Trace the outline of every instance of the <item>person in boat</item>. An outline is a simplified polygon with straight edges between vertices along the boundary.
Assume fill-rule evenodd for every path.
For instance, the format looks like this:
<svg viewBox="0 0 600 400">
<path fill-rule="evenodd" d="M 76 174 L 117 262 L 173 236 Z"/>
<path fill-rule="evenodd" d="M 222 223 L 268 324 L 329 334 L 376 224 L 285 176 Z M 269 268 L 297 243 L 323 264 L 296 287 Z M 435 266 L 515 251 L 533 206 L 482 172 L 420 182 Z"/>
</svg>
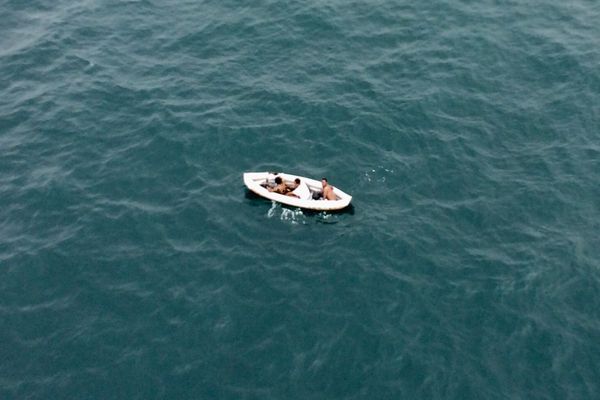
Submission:
<svg viewBox="0 0 600 400">
<path fill-rule="evenodd" d="M 271 192 L 273 192 L 285 195 L 288 191 L 289 190 L 287 186 L 280 176 L 276 176 L 275 178 L 275 182 L 276 186 L 272 188 L 267 186 L 267 190 Z"/>
<path fill-rule="evenodd" d="M 277 172 L 269 172 L 265 181 L 262 185 L 263 187 L 268 188 L 273 188 L 277 186 L 275 180 L 279 173 Z"/>
<path fill-rule="evenodd" d="M 303 200 L 308 200 L 312 198 L 312 195 L 306 183 L 302 182 L 299 178 L 296 178 L 294 182 L 292 191 L 288 193 L 287 192 L 287 196 L 295 197 L 299 198 Z"/>
<path fill-rule="evenodd" d="M 321 183 L 322 181 L 322 198 L 326 200 L 337 200 L 337 196 L 334 194 L 334 190 L 333 186 L 329 185 L 327 178 L 323 177 Z"/>
</svg>

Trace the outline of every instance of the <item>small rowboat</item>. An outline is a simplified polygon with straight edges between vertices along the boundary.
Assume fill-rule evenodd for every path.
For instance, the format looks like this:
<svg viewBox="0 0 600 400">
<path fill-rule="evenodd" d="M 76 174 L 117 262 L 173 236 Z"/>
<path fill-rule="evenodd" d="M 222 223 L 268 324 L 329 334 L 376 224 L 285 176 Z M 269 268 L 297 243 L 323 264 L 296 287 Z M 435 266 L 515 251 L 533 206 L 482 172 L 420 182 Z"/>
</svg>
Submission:
<svg viewBox="0 0 600 400">
<path fill-rule="evenodd" d="M 260 196 L 280 203 L 299 208 L 323 211 L 341 210 L 350 204 L 353 197 L 334 186 L 333 191 L 338 200 L 310 199 L 301 199 L 296 197 L 284 195 L 267 190 L 268 180 L 275 177 L 274 173 L 266 172 L 245 172 L 243 176 L 245 186 L 251 191 Z M 301 182 L 306 184 L 310 190 L 311 194 L 320 194 L 322 190 L 322 186 L 321 181 L 299 176 L 283 173 L 279 173 L 275 176 L 281 177 L 285 183 L 289 185 L 293 183 L 296 178 L 300 178 Z"/>
</svg>

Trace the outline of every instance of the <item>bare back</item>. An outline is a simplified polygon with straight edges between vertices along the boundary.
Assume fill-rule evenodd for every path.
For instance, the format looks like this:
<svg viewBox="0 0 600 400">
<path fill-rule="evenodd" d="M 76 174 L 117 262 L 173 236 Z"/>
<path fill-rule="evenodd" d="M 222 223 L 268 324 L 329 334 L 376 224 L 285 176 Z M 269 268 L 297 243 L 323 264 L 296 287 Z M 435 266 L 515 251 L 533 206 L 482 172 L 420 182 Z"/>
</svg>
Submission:
<svg viewBox="0 0 600 400">
<path fill-rule="evenodd" d="M 328 185 L 323 188 L 323 198 L 325 198 L 327 200 L 337 200 L 337 196 L 334 194 L 333 187 L 330 185 Z"/>
</svg>

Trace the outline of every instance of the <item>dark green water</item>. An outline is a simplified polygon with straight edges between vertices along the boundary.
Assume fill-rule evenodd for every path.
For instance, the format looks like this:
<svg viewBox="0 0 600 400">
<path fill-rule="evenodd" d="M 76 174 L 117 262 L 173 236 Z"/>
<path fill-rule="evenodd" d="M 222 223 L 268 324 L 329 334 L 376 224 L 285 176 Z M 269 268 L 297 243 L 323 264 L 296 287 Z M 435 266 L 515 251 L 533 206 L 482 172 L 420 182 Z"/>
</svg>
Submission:
<svg viewBox="0 0 600 400">
<path fill-rule="evenodd" d="M 98 1 L 0 1 L 0 399 L 600 399 L 600 7 L 593 1 L 493 2 L 275 1 Z M 328 176 L 331 182 L 354 196 L 352 209 L 340 214 L 310 213 L 283 207 L 249 195 L 241 182 L 243 171 L 278 170 L 313 177 Z"/>
</svg>

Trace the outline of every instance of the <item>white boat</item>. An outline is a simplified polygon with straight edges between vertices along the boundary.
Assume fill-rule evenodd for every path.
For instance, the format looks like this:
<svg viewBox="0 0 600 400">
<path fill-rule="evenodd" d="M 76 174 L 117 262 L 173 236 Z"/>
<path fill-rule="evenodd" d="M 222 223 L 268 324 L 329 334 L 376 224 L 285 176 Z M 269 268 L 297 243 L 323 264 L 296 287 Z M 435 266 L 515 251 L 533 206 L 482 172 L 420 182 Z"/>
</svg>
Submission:
<svg viewBox="0 0 600 400">
<path fill-rule="evenodd" d="M 321 181 L 300 176 L 283 173 L 259 172 L 245 172 L 243 176 L 245 186 L 251 191 L 260 196 L 280 203 L 299 208 L 323 211 L 330 211 L 343 209 L 349 205 L 353 197 L 334 186 L 333 187 L 333 192 L 336 196 L 338 200 L 313 199 L 315 198 L 303 199 L 297 197 L 284 195 L 267 190 L 266 186 L 270 180 L 277 176 L 281 177 L 286 184 L 292 184 L 296 178 L 300 178 L 301 182 L 306 184 L 310 190 L 311 194 L 321 193 L 322 189 Z"/>
</svg>

